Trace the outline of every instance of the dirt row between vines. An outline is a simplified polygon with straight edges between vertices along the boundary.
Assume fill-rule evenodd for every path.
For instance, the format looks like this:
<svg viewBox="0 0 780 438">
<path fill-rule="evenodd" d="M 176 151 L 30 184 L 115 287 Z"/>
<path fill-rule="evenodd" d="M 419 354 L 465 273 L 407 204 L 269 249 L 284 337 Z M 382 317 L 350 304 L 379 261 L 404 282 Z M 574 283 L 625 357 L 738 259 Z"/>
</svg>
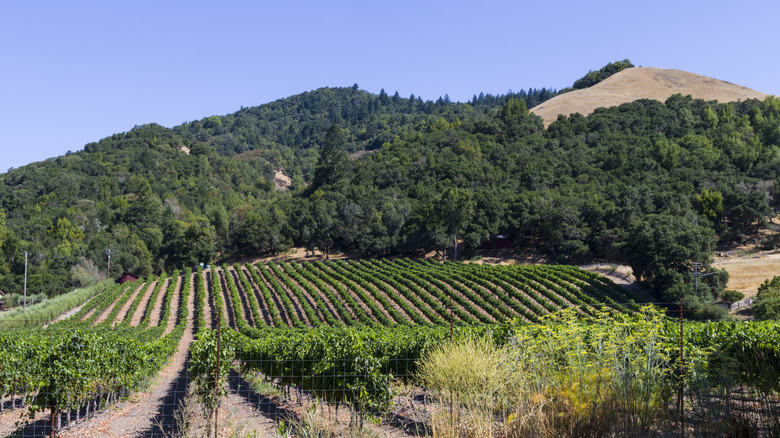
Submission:
<svg viewBox="0 0 780 438">
<path fill-rule="evenodd" d="M 187 304 L 189 314 L 185 331 L 179 343 L 177 351 L 164 368 L 154 379 L 150 387 L 145 390 L 133 394 L 125 401 L 119 403 L 98 414 L 95 418 L 78 424 L 64 431 L 59 435 L 63 438 L 90 437 L 101 437 L 112 438 L 138 436 L 164 436 L 163 432 L 158 430 L 164 421 L 161 415 L 168 407 L 165 402 L 170 395 L 186 391 L 186 387 L 182 388 L 177 385 L 177 378 L 182 372 L 193 337 L 192 315 L 194 314 L 194 299 L 192 293 Z M 172 311 L 167 322 L 167 327 L 173 328 L 176 323 L 179 305 L 179 287 L 171 301 Z"/>
<path fill-rule="evenodd" d="M 130 326 L 136 327 L 140 324 L 148 310 L 149 301 L 151 298 L 152 293 L 158 281 L 154 281 L 149 283 L 147 289 L 145 293 L 134 313 L 131 318 L 130 322 Z"/>
<path fill-rule="evenodd" d="M 142 283 L 137 286 L 135 292 L 127 299 L 123 306 L 118 313 L 114 322 L 114 325 L 119 324 L 127 318 L 130 308 L 133 302 L 138 295 L 141 294 L 144 287 L 146 283 Z"/>
</svg>

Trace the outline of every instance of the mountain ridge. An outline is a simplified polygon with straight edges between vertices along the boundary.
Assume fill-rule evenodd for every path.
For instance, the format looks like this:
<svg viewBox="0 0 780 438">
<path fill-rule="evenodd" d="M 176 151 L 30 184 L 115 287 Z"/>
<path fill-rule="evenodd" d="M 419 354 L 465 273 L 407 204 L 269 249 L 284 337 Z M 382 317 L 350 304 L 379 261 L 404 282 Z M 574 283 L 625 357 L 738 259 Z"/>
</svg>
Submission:
<svg viewBox="0 0 780 438">
<path fill-rule="evenodd" d="M 673 94 L 691 95 L 694 99 L 715 100 L 721 103 L 766 98 L 769 94 L 725 81 L 681 70 L 652 67 L 632 67 L 619 72 L 590 87 L 561 94 L 534 107 L 529 110 L 543 118 L 545 127 L 549 125 L 561 115 L 568 116 L 575 113 L 588 115 L 598 108 L 611 107 L 641 99 L 651 99 L 663 102 Z"/>
</svg>

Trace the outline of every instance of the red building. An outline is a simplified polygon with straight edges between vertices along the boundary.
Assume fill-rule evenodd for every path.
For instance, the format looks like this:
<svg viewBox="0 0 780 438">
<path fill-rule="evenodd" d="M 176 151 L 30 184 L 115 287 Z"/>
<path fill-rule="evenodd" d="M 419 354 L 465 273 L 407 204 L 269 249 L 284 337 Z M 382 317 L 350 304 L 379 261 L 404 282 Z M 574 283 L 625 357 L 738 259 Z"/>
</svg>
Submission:
<svg viewBox="0 0 780 438">
<path fill-rule="evenodd" d="M 129 282 L 133 283 L 140 277 L 136 274 L 128 272 L 121 277 L 120 282 L 120 283 L 124 283 Z"/>
</svg>

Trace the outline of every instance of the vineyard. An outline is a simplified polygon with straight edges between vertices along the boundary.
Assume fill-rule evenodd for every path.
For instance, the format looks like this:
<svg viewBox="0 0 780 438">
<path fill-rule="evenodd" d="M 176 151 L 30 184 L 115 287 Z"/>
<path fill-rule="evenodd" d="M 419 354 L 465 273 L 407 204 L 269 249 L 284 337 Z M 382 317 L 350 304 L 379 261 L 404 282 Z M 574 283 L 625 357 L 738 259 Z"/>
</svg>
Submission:
<svg viewBox="0 0 780 438">
<path fill-rule="evenodd" d="M 348 406 L 351 423 L 362 424 L 366 418 L 392 417 L 391 425 L 418 423 L 394 412 L 394 384 L 415 384 L 420 358 L 449 339 L 490 338 L 499 346 L 520 338 L 521 327 L 544 327 L 564 313 L 580 321 L 614 321 L 623 324 L 646 319 L 648 306 L 603 276 L 569 266 L 496 266 L 401 259 L 298 263 L 236 264 L 194 272 L 190 270 L 125 284 L 101 283 L 99 293 L 82 294 L 89 300 L 46 326 L 18 328 L 11 320 L 0 334 L 0 435 L 40 436 L 55 433 L 65 436 L 88 436 L 97 423 L 103 436 L 141 436 L 173 436 L 183 432 L 173 416 L 188 393 L 194 393 L 204 410 L 214 416 L 219 405 L 234 403 L 238 410 L 255 411 L 260 402 L 278 404 L 262 394 L 253 394 L 255 406 L 231 400 L 237 390 L 227 379 L 246 389 L 258 377 L 279 390 L 286 400 L 320 399 L 333 406 Z M 691 326 L 690 348 L 697 351 L 741 347 L 719 357 L 723 361 L 756 350 L 771 363 L 779 363 L 777 326 L 741 325 L 750 329 L 701 324 Z M 123 402 L 130 394 L 151 389 L 161 394 L 154 407 L 125 406 Z M 757 386 L 757 370 L 743 364 L 736 368 L 741 384 Z M 297 415 L 288 409 L 265 409 L 272 421 L 262 426 L 272 437 L 273 421 Z M 668 321 L 663 330 L 668 349 L 679 343 L 679 331 Z M 106 413 L 111 405 L 117 413 L 110 419 Z M 171 374 L 164 384 L 154 380 Z M 678 366 L 670 358 L 667 367 Z M 768 390 L 776 390 L 777 379 Z"/>
</svg>

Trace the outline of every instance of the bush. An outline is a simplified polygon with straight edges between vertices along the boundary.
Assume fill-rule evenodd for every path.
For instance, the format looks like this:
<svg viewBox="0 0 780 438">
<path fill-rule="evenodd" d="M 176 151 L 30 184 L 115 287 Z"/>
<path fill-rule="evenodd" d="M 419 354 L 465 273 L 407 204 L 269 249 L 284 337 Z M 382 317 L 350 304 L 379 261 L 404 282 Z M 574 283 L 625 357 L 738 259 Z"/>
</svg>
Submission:
<svg viewBox="0 0 780 438">
<path fill-rule="evenodd" d="M 435 390 L 443 404 L 448 404 L 458 413 L 454 414 L 446 409 L 435 412 L 433 416 L 433 425 L 437 436 L 455 437 L 470 436 L 493 436 L 493 412 L 500 408 L 508 385 L 508 356 L 494 345 L 491 340 L 482 338 L 467 338 L 455 343 L 446 343 L 431 351 L 423 358 L 418 375 L 423 386 Z"/>
<path fill-rule="evenodd" d="M 744 299 L 744 293 L 734 290 L 725 290 L 721 295 L 721 299 L 724 301 L 733 302 L 731 303 Z"/>
<path fill-rule="evenodd" d="M 83 287 L 88 287 L 98 283 L 106 279 L 106 275 L 102 274 L 92 260 L 90 260 L 83 258 L 80 258 L 79 263 L 71 267 L 71 273 L 73 280 L 80 284 Z"/>
<path fill-rule="evenodd" d="M 752 306 L 754 313 L 754 315 L 757 320 L 776 320 L 780 321 L 780 293 L 764 293 L 762 297 L 761 294 Z"/>
<path fill-rule="evenodd" d="M 692 319 L 697 320 L 717 321 L 721 321 L 730 319 L 727 309 L 717 304 L 704 304 L 693 312 Z"/>
</svg>

